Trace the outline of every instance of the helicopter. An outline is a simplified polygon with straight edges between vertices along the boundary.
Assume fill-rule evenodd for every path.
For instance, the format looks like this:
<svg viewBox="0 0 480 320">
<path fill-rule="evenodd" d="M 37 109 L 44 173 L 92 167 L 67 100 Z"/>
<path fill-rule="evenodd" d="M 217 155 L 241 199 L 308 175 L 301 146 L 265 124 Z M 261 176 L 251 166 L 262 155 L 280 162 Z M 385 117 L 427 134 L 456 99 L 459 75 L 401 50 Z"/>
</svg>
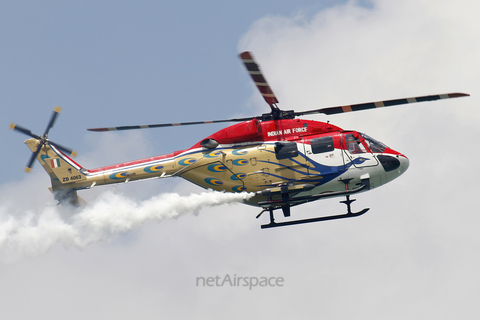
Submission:
<svg viewBox="0 0 480 320">
<path fill-rule="evenodd" d="M 55 107 L 44 134 L 40 136 L 23 127 L 12 123 L 10 128 L 32 137 L 25 142 L 33 153 L 24 171 L 30 171 L 36 159 L 50 176 L 52 186 L 49 188 L 58 204 L 78 206 L 84 205 L 84 200 L 77 195 L 77 191 L 106 185 L 158 178 L 181 177 L 203 188 L 226 192 L 247 192 L 254 195 L 243 203 L 262 208 L 257 218 L 265 212 L 269 213 L 269 224 L 260 225 L 262 229 L 361 216 L 367 212 L 369 207 L 354 213 L 350 206 L 356 199 L 350 199 L 351 195 L 377 188 L 395 179 L 404 173 L 409 167 L 409 160 L 406 156 L 364 133 L 343 129 L 328 122 L 301 119 L 297 117 L 315 114 L 330 115 L 421 102 L 470 96 L 464 93 L 449 93 L 330 107 L 306 111 L 282 110 L 277 106 L 278 101 L 250 52 L 246 51 L 239 56 L 271 111 L 260 116 L 219 120 L 112 127 L 86 129 L 95 132 L 101 132 L 231 122 L 239 122 L 214 133 L 187 149 L 148 158 L 92 169 L 84 168 L 73 160 L 76 152 L 48 139 L 49 132 L 61 111 L 61 107 Z M 347 206 L 347 213 L 304 219 L 275 222 L 274 212 L 280 209 L 286 219 L 291 216 L 291 208 L 309 202 L 334 197 L 346 197 L 341 203 Z"/>
</svg>

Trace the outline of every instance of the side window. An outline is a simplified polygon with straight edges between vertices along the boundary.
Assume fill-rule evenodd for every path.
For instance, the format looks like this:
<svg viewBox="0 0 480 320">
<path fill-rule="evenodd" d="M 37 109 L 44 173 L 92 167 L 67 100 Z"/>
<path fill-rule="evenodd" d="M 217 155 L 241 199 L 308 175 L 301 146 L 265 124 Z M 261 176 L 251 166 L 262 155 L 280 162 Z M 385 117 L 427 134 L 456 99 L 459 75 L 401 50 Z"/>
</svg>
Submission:
<svg viewBox="0 0 480 320">
<path fill-rule="evenodd" d="M 312 151 L 314 154 L 327 152 L 332 151 L 334 150 L 334 146 L 333 139 L 331 136 L 325 136 L 327 137 L 323 137 L 311 139 L 311 147 Z"/>
<path fill-rule="evenodd" d="M 298 152 L 297 145 L 295 142 L 277 142 L 275 145 L 275 150 L 276 158 L 279 160 L 290 158 L 298 156 Z"/>
</svg>

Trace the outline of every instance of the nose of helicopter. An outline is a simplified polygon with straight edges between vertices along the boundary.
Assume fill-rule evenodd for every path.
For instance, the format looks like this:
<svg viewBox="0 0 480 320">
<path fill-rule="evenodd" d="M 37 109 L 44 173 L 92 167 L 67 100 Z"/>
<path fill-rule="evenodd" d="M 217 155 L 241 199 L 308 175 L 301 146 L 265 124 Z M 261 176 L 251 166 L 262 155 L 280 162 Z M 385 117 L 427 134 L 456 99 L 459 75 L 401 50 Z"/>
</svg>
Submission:
<svg viewBox="0 0 480 320">
<path fill-rule="evenodd" d="M 401 154 L 384 154 L 376 156 L 377 157 L 383 168 L 387 176 L 389 181 L 392 180 L 401 175 L 408 169 L 409 165 L 409 159 L 405 155 Z"/>
<path fill-rule="evenodd" d="M 408 169 L 409 165 L 409 159 L 403 154 L 399 156 L 400 166 L 401 173 L 399 174 L 402 174 Z"/>
</svg>

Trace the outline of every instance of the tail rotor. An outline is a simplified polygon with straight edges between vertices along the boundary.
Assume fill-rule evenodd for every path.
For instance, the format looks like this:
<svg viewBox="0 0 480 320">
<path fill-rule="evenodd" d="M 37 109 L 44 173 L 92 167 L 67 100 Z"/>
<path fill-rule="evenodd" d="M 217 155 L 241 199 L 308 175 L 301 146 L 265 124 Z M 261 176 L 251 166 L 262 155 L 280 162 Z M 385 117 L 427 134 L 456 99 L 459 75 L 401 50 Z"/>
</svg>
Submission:
<svg viewBox="0 0 480 320">
<path fill-rule="evenodd" d="M 44 145 L 51 145 L 65 153 L 70 154 L 70 156 L 75 157 L 76 153 L 74 150 L 64 147 L 52 141 L 48 140 L 48 134 L 50 130 L 53 126 L 58 116 L 61 111 L 60 107 L 56 106 L 53 111 L 52 115 L 45 131 L 43 135 L 41 136 L 33 133 L 28 129 L 13 123 L 10 124 L 10 129 L 13 130 L 18 131 L 30 137 L 38 140 L 39 142 L 37 149 L 33 153 L 29 160 L 25 169 L 25 173 L 30 171 L 36 158 Z"/>
</svg>

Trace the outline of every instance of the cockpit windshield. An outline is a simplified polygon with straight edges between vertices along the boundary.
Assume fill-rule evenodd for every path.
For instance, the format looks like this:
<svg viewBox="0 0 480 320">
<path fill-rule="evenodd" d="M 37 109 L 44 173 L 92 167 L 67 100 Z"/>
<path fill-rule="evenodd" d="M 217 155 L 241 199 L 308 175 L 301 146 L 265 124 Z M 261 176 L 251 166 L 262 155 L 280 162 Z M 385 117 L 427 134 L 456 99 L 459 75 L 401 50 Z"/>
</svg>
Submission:
<svg viewBox="0 0 480 320">
<path fill-rule="evenodd" d="M 378 141 L 363 133 L 360 133 L 363 138 L 364 138 L 370 149 L 373 153 L 383 153 L 387 147 L 386 145 L 381 142 Z"/>
</svg>

